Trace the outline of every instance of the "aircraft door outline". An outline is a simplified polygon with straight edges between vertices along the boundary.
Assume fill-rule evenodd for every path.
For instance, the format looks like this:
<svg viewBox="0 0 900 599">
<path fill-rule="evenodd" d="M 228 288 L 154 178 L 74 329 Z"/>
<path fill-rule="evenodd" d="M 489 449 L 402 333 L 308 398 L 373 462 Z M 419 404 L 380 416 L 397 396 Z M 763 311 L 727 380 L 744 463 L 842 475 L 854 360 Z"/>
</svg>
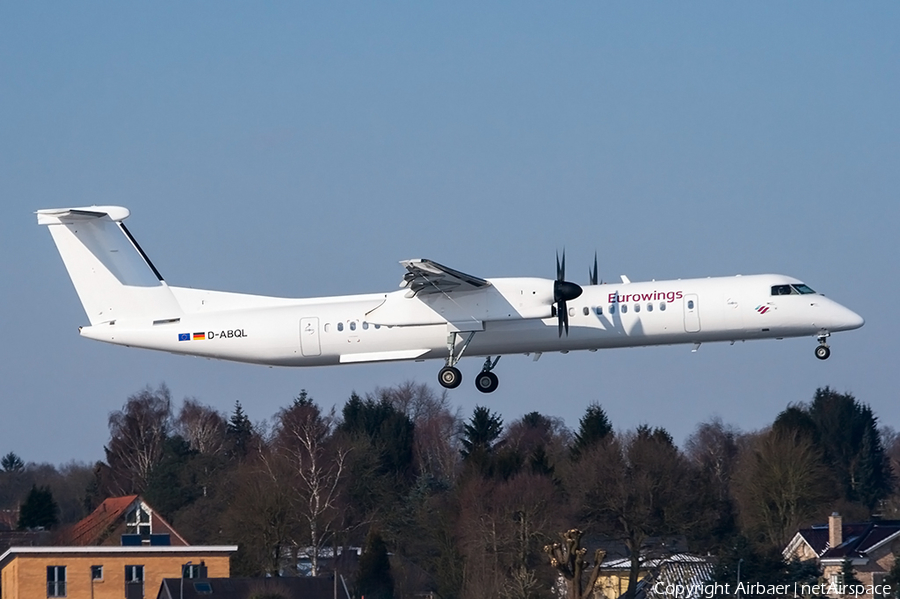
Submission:
<svg viewBox="0 0 900 599">
<path fill-rule="evenodd" d="M 300 319 L 300 347 L 302 355 L 306 357 L 321 356 L 321 348 L 319 334 L 319 321 L 318 317 L 306 317 Z"/>
<path fill-rule="evenodd" d="M 685 294 L 684 299 L 684 322 L 685 332 L 691 333 L 695 333 L 701 330 L 699 310 L 699 300 L 697 294 Z"/>
</svg>

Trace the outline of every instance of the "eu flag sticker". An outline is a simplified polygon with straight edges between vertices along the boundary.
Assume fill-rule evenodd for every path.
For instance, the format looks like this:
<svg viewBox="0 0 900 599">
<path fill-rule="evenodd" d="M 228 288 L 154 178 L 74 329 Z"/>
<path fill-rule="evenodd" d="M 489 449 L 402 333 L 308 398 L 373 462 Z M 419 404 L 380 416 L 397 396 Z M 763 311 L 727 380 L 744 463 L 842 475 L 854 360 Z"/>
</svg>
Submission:
<svg viewBox="0 0 900 599">
<path fill-rule="evenodd" d="M 178 335 L 178 341 L 187 341 L 191 340 L 191 335 L 188 333 L 183 333 Z"/>
</svg>

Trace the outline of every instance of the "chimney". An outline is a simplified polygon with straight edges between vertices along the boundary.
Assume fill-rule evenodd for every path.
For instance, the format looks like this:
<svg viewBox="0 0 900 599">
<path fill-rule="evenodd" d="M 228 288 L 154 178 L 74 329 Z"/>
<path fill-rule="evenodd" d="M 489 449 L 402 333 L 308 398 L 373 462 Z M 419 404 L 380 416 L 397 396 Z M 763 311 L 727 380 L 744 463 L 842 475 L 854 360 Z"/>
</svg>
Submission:
<svg viewBox="0 0 900 599">
<path fill-rule="evenodd" d="M 833 512 L 828 521 L 829 533 L 829 545 L 832 549 L 842 544 L 843 540 L 842 529 L 842 518 L 837 512 Z"/>
</svg>

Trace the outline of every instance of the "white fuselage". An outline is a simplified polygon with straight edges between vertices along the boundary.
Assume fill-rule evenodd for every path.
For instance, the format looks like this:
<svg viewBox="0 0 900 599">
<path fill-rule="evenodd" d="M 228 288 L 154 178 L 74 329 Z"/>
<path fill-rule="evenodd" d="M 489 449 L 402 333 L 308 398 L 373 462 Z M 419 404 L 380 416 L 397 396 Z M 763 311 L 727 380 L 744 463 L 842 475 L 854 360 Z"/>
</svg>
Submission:
<svg viewBox="0 0 900 599">
<path fill-rule="evenodd" d="M 276 298 L 170 287 L 183 313 L 133 320 L 122 319 L 81 328 L 83 337 L 122 345 L 243 362 L 287 366 L 310 366 L 398 360 L 446 359 L 449 339 L 458 347 L 471 331 L 475 331 L 465 356 L 484 356 L 771 338 L 817 336 L 861 327 L 864 319 L 847 308 L 817 293 L 773 295 L 772 286 L 800 284 L 796 279 L 781 275 L 756 275 L 583 286 L 581 297 L 568 302 L 570 333 L 561 337 L 547 297 L 553 282 L 545 279 L 489 279 L 495 294 L 488 301 L 483 291 L 471 291 L 472 302 L 466 302 L 466 292 L 441 297 L 439 304 L 404 292 L 301 299 Z M 437 305 L 450 307 L 451 314 L 444 314 Z"/>
</svg>

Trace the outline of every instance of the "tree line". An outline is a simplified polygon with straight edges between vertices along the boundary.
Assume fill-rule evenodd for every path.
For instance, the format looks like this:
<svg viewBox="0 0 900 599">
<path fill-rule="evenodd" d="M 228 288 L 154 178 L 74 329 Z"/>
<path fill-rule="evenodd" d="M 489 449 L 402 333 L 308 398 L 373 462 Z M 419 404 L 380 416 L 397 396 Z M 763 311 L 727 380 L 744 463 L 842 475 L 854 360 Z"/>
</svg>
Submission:
<svg viewBox="0 0 900 599">
<path fill-rule="evenodd" d="M 623 547 L 630 562 L 630 595 L 652 539 L 670 536 L 685 538 L 692 553 L 717 555 L 717 577 L 731 581 L 740 562 L 745 575 L 773 581 L 817 577 L 815 566 L 783 563 L 780 552 L 799 527 L 821 522 L 835 510 L 848 521 L 899 517 L 900 497 L 895 483 L 900 463 L 900 438 L 890 427 L 880 427 L 873 410 L 850 394 L 819 388 L 809 401 L 790 403 L 767 428 L 749 433 L 715 419 L 699 424 L 681 448 L 664 428 L 647 425 L 617 432 L 599 403 L 589 403 L 574 431 L 553 416 L 532 412 L 509 422 L 485 406 L 465 416 L 451 406 L 446 392 L 411 382 L 361 395 L 352 394 L 340 410 L 326 410 L 303 390 L 267 421 L 252 423 L 239 401 L 228 416 L 190 397 L 176 407 L 166 386 L 139 390 L 107 418 L 110 432 L 103 462 L 55 466 L 27 463 L 11 452 L 0 461 L 0 509 L 21 506 L 19 527 L 50 527 L 77 521 L 109 496 L 140 494 L 193 544 L 238 544 L 232 567 L 234 575 L 297 575 L 297 563 L 306 561 L 312 575 L 324 574 L 318 557 L 328 548 L 366 546 L 356 577 L 358 593 L 371 597 L 409 597 L 425 588 L 447 598 L 492 597 L 552 597 L 560 569 L 550 562 L 559 533 L 579 529 L 588 537 L 613 539 Z"/>
</svg>

